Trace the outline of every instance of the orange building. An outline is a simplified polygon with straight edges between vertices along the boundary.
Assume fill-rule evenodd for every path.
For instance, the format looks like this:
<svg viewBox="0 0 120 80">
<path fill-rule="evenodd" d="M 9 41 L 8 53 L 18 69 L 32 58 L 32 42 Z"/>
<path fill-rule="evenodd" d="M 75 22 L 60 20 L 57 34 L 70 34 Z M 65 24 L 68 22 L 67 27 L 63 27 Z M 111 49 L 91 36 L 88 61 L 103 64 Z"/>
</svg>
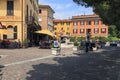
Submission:
<svg viewBox="0 0 120 80">
<path fill-rule="evenodd" d="M 102 23 L 101 19 L 98 15 L 94 14 L 90 15 L 86 15 L 78 16 L 72 16 L 72 19 L 68 19 L 58 20 L 57 19 L 53 21 L 54 23 L 54 32 L 57 37 L 60 37 L 61 34 L 64 35 L 71 36 L 82 37 L 80 36 L 86 37 L 89 32 L 91 35 L 91 37 L 99 36 L 103 37 L 107 37 L 108 35 L 108 26 Z M 63 32 L 60 34 L 61 30 Z"/>
<path fill-rule="evenodd" d="M 107 37 L 108 35 L 108 26 L 102 23 L 101 19 L 98 15 L 94 14 L 92 15 L 88 15 L 76 16 L 72 16 L 72 24 L 71 29 L 72 27 L 71 36 L 77 36 L 77 37 L 81 36 L 85 37 L 88 33 L 90 33 L 92 37 L 99 36 L 103 37 Z"/>
</svg>

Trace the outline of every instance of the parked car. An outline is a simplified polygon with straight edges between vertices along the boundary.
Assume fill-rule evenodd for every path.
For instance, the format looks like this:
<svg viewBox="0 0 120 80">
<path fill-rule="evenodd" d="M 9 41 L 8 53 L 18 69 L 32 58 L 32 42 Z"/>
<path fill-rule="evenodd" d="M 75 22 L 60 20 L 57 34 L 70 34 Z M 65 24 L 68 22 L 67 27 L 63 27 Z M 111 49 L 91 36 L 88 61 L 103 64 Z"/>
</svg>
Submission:
<svg viewBox="0 0 120 80">
<path fill-rule="evenodd" d="M 116 41 L 111 41 L 110 44 L 110 46 L 117 46 L 118 42 Z"/>
</svg>

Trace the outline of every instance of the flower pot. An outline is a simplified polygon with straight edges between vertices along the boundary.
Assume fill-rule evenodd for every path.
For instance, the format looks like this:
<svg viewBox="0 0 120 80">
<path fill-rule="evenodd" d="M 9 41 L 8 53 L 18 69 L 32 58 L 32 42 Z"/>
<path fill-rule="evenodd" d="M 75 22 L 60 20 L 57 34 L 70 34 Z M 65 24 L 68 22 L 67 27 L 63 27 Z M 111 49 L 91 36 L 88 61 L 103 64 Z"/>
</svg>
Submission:
<svg viewBox="0 0 120 80">
<path fill-rule="evenodd" d="M 60 53 L 60 48 L 51 48 L 52 54 L 55 55 L 59 55 Z"/>
<path fill-rule="evenodd" d="M 77 46 L 74 46 L 73 49 L 73 51 L 77 51 Z"/>
</svg>

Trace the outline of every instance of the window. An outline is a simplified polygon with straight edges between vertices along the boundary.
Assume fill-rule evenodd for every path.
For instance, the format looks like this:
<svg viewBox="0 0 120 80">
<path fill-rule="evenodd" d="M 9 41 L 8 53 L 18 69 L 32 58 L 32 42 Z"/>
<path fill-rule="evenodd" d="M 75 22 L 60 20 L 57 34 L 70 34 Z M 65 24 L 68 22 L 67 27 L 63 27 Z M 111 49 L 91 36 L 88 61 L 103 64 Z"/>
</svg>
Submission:
<svg viewBox="0 0 120 80">
<path fill-rule="evenodd" d="M 57 25 L 57 23 L 54 23 L 54 25 Z"/>
<path fill-rule="evenodd" d="M 11 0 L 7 0 L 7 15 L 14 15 L 14 2 Z"/>
<path fill-rule="evenodd" d="M 56 35 L 57 35 L 56 31 L 55 34 Z"/>
<path fill-rule="evenodd" d="M 61 25 L 64 25 L 64 22 L 61 22 Z"/>
<path fill-rule="evenodd" d="M 30 0 L 30 1 L 32 5 L 32 0 Z"/>
<path fill-rule="evenodd" d="M 67 30 L 69 30 L 69 27 L 67 27 Z"/>
<path fill-rule="evenodd" d="M 17 39 L 17 26 L 14 27 L 14 33 L 15 31 L 14 35 L 14 39 Z"/>
<path fill-rule="evenodd" d="M 81 20 L 80 25 L 84 25 L 84 21 L 82 21 Z"/>
<path fill-rule="evenodd" d="M 66 35 L 70 35 L 70 33 L 68 32 L 66 32 Z"/>
<path fill-rule="evenodd" d="M 70 25 L 70 22 L 67 22 L 66 25 Z"/>
<path fill-rule="evenodd" d="M 42 17 L 39 17 L 38 21 L 41 22 L 42 21 Z"/>
<path fill-rule="evenodd" d="M 100 24 L 99 23 L 99 20 L 95 20 L 94 23 L 96 25 Z"/>
<path fill-rule="evenodd" d="M 77 33 L 77 29 L 73 29 L 73 33 L 76 34 Z"/>
<path fill-rule="evenodd" d="M 104 28 L 102 28 L 101 31 L 101 33 L 106 33 L 106 29 Z"/>
<path fill-rule="evenodd" d="M 88 21 L 88 25 L 91 25 L 91 21 Z"/>
<path fill-rule="evenodd" d="M 84 29 L 80 29 L 80 33 L 84 33 Z"/>
<path fill-rule="evenodd" d="M 97 28 L 95 28 L 94 31 L 94 33 L 97 33 L 95 34 L 99 33 L 99 29 Z"/>
<path fill-rule="evenodd" d="M 57 30 L 56 26 L 54 29 L 55 30 Z"/>
<path fill-rule="evenodd" d="M 40 8 L 39 11 L 40 15 L 42 12 L 42 10 Z"/>
<path fill-rule="evenodd" d="M 75 22 L 74 20 L 73 25 L 76 26 L 77 24 L 76 20 Z"/>
<path fill-rule="evenodd" d="M 28 4 L 26 7 L 26 14 L 27 18 L 28 16 L 29 11 L 28 13 L 29 8 L 28 10 Z"/>
<path fill-rule="evenodd" d="M 8 34 L 7 37 L 7 39 L 14 39 L 14 34 Z M 14 32 L 14 30 L 13 26 L 8 26 L 7 29 L 13 32 Z"/>
</svg>

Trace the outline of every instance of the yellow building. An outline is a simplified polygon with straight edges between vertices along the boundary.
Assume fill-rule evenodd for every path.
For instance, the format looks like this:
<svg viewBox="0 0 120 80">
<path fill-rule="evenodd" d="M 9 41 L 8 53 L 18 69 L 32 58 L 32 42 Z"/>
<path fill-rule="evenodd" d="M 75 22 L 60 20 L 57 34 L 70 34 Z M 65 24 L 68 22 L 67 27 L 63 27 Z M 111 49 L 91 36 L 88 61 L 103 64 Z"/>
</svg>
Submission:
<svg viewBox="0 0 120 80">
<path fill-rule="evenodd" d="M 16 42 L 19 38 L 21 42 L 22 41 L 26 39 L 31 40 L 29 41 L 34 41 L 35 38 L 36 40 L 36 34 L 34 34 L 34 30 L 35 31 L 40 29 L 40 26 L 38 24 L 38 0 L 0 0 L 0 21 L 5 28 L 6 26 L 6 29 L 8 29 L 14 32 L 13 34 L 9 34 L 7 35 L 1 34 L 1 39 L 7 39 L 15 41 L 16 39 Z"/>
<path fill-rule="evenodd" d="M 66 37 L 69 36 L 70 36 L 71 30 L 71 20 L 70 19 L 58 20 L 56 19 L 52 22 L 54 22 L 54 32 L 58 39 L 59 38 L 63 36 L 65 37 L 66 35 Z"/>
</svg>

